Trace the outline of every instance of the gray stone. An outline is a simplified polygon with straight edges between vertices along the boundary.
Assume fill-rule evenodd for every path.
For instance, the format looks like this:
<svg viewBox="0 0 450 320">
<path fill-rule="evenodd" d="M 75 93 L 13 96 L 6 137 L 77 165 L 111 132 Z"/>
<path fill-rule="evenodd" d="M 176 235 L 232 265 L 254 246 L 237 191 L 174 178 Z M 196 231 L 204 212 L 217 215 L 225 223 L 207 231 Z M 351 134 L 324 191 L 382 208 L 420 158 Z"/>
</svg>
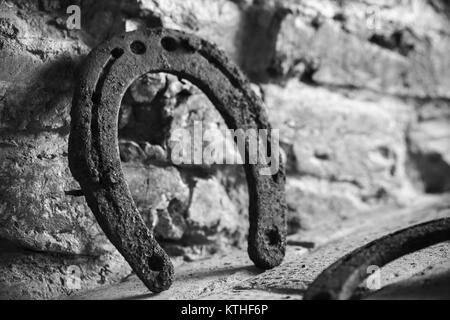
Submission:
<svg viewBox="0 0 450 320">
<path fill-rule="evenodd" d="M 0 72 L 0 92 L 3 96 L 0 100 L 0 129 L 21 130 L 34 130 L 67 128 L 69 120 L 68 114 L 70 109 L 74 79 L 81 55 L 87 53 L 88 47 L 79 39 L 75 38 L 69 39 L 55 28 L 47 25 L 45 19 L 36 11 L 19 10 L 20 14 L 16 14 L 15 8 L 2 2 L 0 19 L 4 19 L 6 25 L 17 29 L 17 35 L 13 38 L 0 34 L 0 58 L 2 65 Z"/>
<path fill-rule="evenodd" d="M 449 276 L 449 272 L 448 267 L 450 261 L 443 259 L 443 263 L 440 258 L 435 265 L 432 265 L 409 278 L 398 281 L 387 286 L 368 296 L 367 299 L 374 300 L 446 300 L 450 299 L 448 288 Z M 447 253 L 445 248 L 440 248 L 443 255 Z"/>
<path fill-rule="evenodd" d="M 146 74 L 138 79 L 130 86 L 129 90 L 134 101 L 138 103 L 151 103 L 157 94 L 162 90 L 163 90 L 166 84 L 166 77 L 162 74 Z"/>
<path fill-rule="evenodd" d="M 79 187 L 72 177 L 68 168 L 66 153 L 67 139 L 56 133 L 43 133 L 35 135 L 2 135 L 0 142 L 0 236 L 22 246 L 33 250 L 71 254 L 98 255 L 111 251 L 113 247 L 104 235 L 86 204 L 84 198 L 75 197 L 66 195 L 64 191 L 77 190 Z"/>
<path fill-rule="evenodd" d="M 230 245 L 241 246 L 243 243 L 248 230 L 248 222 L 245 216 L 240 215 L 235 205 L 230 199 L 224 188 L 216 178 L 202 179 L 196 178 L 193 182 L 195 186 L 193 187 L 190 206 L 189 207 L 186 221 L 188 226 L 182 239 L 183 243 L 195 245 L 193 250 L 186 251 L 188 260 L 196 259 L 215 252 L 222 252 L 227 249 Z"/>
<path fill-rule="evenodd" d="M 232 59 L 236 61 L 238 56 L 239 52 L 235 45 L 235 39 L 241 31 L 241 20 L 242 14 L 237 4 L 231 1 L 225 0 L 216 0 L 212 1 L 206 0 L 176 0 L 170 1 L 150 0 L 140 1 L 140 10 L 147 10 L 160 19 L 163 27 L 187 31 L 219 45 Z"/>
<path fill-rule="evenodd" d="M 179 240 L 183 235 L 186 228 L 185 215 L 189 202 L 190 191 L 187 185 L 183 182 L 177 169 L 173 167 L 158 167 L 137 162 L 123 163 L 123 168 L 126 178 L 128 184 L 134 200 L 140 212 L 147 224 L 149 228 L 154 230 L 156 236 L 162 239 L 169 240 Z"/>
<path fill-rule="evenodd" d="M 80 292 L 112 284 L 130 274 L 131 269 L 120 254 L 116 253 L 103 255 L 99 258 L 95 258 L 83 256 L 69 256 L 65 255 L 55 256 L 38 253 L 22 252 L 15 249 L 11 251 L 3 250 L 0 254 L 0 300 L 15 300 L 44 299 L 65 298 Z"/>
<path fill-rule="evenodd" d="M 400 4 L 388 1 L 382 1 L 374 6 L 366 3 L 345 3 L 341 6 L 332 1 L 325 1 L 318 4 L 314 1 L 289 2 L 283 4 L 292 11 L 281 23 L 275 47 L 275 53 L 271 69 L 276 70 L 279 76 L 296 75 L 307 81 L 323 85 L 338 87 L 366 88 L 387 93 L 423 97 L 449 97 L 448 90 L 450 78 L 447 71 L 450 63 L 447 53 L 450 46 L 449 23 L 444 10 L 436 10 L 431 4 L 408 2 Z M 323 22 L 319 25 L 314 23 L 318 16 L 322 17 Z"/>
</svg>

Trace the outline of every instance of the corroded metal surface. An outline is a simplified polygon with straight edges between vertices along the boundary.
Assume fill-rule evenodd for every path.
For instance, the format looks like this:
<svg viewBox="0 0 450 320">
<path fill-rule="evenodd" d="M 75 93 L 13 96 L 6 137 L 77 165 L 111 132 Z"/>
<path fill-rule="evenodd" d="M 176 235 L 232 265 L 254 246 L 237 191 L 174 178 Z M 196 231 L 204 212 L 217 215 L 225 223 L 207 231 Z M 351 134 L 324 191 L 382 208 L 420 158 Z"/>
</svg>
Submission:
<svg viewBox="0 0 450 320">
<path fill-rule="evenodd" d="M 122 171 L 118 148 L 118 115 L 122 97 L 133 81 L 143 74 L 151 72 L 167 72 L 188 80 L 201 89 L 213 103 L 230 129 L 271 129 L 259 98 L 252 92 L 247 81 L 240 72 L 216 47 L 201 39 L 181 32 L 164 29 L 152 29 L 127 33 L 116 36 L 94 49 L 89 55 L 83 67 L 73 101 L 71 129 L 69 144 L 69 165 L 73 175 L 80 184 L 87 201 L 104 232 L 125 258 L 139 277 L 152 292 L 159 292 L 168 288 L 172 284 L 174 271 L 169 258 L 144 223 L 133 201 Z M 248 250 L 250 257 L 256 266 L 267 269 L 280 264 L 284 256 L 286 241 L 286 225 L 285 216 L 286 208 L 284 188 L 285 176 L 283 165 L 280 160 L 280 170 L 273 176 L 260 175 L 261 165 L 244 165 L 247 179 L 250 202 L 249 211 L 250 226 Z M 245 151 L 248 155 L 248 144 Z"/>
<path fill-rule="evenodd" d="M 450 240 L 450 218 L 446 218 L 424 223 L 407 228 L 388 235 L 374 241 L 356 250 L 340 259 L 320 274 L 310 286 L 305 294 L 304 299 L 310 300 L 315 299 L 328 299 L 339 300 L 350 299 L 358 286 L 368 275 L 367 271 L 370 266 L 376 266 L 380 268 L 388 263 L 408 254 L 441 242 Z"/>
</svg>

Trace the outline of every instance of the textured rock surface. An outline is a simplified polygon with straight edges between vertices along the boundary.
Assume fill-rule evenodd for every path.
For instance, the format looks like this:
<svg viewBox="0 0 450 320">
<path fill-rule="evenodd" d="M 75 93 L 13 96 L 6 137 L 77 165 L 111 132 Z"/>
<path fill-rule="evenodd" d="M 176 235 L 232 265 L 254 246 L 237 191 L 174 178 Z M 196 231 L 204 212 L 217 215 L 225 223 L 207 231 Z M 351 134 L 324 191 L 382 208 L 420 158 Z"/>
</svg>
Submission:
<svg viewBox="0 0 450 320">
<path fill-rule="evenodd" d="M 18 281 L 23 297 L 46 298 L 67 294 L 56 280 L 49 285 L 50 274 L 67 266 L 60 254 L 96 274 L 108 260 L 111 272 L 108 279 L 115 281 L 129 273 L 127 266 L 104 236 L 82 198 L 66 195 L 65 191 L 79 189 L 67 168 L 67 137 L 70 122 L 69 113 L 77 70 L 90 49 L 112 34 L 147 27 L 163 26 L 188 31 L 214 42 L 234 60 L 249 77 L 266 104 L 273 127 L 279 129 L 288 169 L 287 194 L 290 215 L 289 226 L 296 243 L 312 245 L 325 242 L 323 234 L 342 231 L 343 226 L 387 205 L 404 206 L 423 192 L 438 193 L 450 190 L 450 56 L 450 6 L 443 0 L 415 1 L 337 1 L 168 0 L 75 1 L 81 5 L 82 30 L 67 30 L 66 23 L 68 2 L 14 0 L 0 3 L 0 209 L 0 239 L 6 239 L 21 249 L 12 249 L 5 260 L 16 266 L 14 273 L 7 268 L 1 282 L 0 292 Z M 234 166 L 173 166 L 170 161 L 170 140 L 176 128 L 193 129 L 194 121 L 201 121 L 204 129 L 212 130 L 217 145 L 227 139 L 222 135 L 223 121 L 205 96 L 190 84 L 170 75 L 152 74 L 138 79 L 124 96 L 120 117 L 120 151 L 130 188 L 144 219 L 172 254 L 192 261 L 232 245 L 243 246 L 246 231 L 248 198 L 243 170 Z M 37 274 L 27 290 L 26 273 Z M 102 284 L 86 280 L 85 289 Z M 253 291 L 263 297 L 271 296 L 257 288 Z"/>
<path fill-rule="evenodd" d="M 98 255 L 112 250 L 112 246 L 103 234 L 82 198 L 67 196 L 64 191 L 77 189 L 77 184 L 73 179 L 68 169 L 65 152 L 67 143 L 67 139 L 56 133 L 43 133 L 34 138 L 18 135 L 3 135 L 1 139 L 2 143 L 0 158 L 1 177 L 0 192 L 0 237 L 32 250 L 72 254 Z"/>
<path fill-rule="evenodd" d="M 242 20 L 242 13 L 237 4 L 232 1 L 222 0 L 209 1 L 207 0 L 182 0 L 166 1 L 144 0 L 141 4 L 140 10 L 149 10 L 154 15 L 160 19 L 162 25 L 167 28 L 177 29 L 192 32 L 203 38 L 218 44 L 221 49 L 226 51 L 233 60 L 237 60 L 239 48 L 235 44 L 235 38 L 241 31 L 240 25 Z"/>
<path fill-rule="evenodd" d="M 360 246 L 390 232 L 421 222 L 449 216 L 450 197 L 446 196 L 422 199 L 412 202 L 407 210 L 387 210 L 374 212 L 364 218 L 348 220 L 337 230 L 322 234 L 323 242 L 317 249 L 307 250 L 296 240 L 297 236 L 291 236 L 287 250 L 286 258 L 283 264 L 271 270 L 262 273 L 254 269 L 244 252 L 234 252 L 226 256 L 217 255 L 211 259 L 178 265 L 177 270 L 178 278 L 173 287 L 160 295 L 148 294 L 144 287 L 135 276 L 131 277 L 125 282 L 74 296 L 75 299 L 216 299 L 220 300 L 271 299 L 301 299 L 305 290 L 318 274 L 336 260 Z M 442 299 L 448 297 L 448 283 L 443 282 L 448 279 L 450 250 L 450 244 L 445 242 L 403 257 L 380 268 L 380 285 L 384 288 L 378 292 L 369 289 L 366 282 L 361 284 L 358 293 L 360 297 L 375 298 L 391 298 L 413 297 L 422 299 L 427 298 L 427 292 L 421 291 L 417 283 L 421 278 L 427 286 L 428 279 L 437 279 L 428 285 L 429 290 L 440 287 L 440 291 L 434 290 L 435 298 Z M 407 289 L 411 283 L 415 285 L 412 292 L 408 293 Z"/>
<path fill-rule="evenodd" d="M 343 1 L 341 5 L 331 1 L 318 2 L 314 1 L 294 2 L 287 7 L 298 14 L 290 14 L 282 21 L 276 44 L 276 53 L 274 59 L 280 67 L 283 75 L 295 70 L 304 70 L 301 75 L 316 83 L 326 85 L 365 88 L 388 93 L 409 95 L 421 97 L 448 97 L 449 76 L 448 71 L 450 61 L 446 55 L 450 41 L 448 30 L 450 25 L 445 13 L 447 4 L 438 1 L 422 2 L 418 5 L 408 1 L 400 4 L 387 0 L 374 3 L 376 7 L 375 14 L 367 19 L 367 9 L 371 7 L 369 3 L 355 3 L 351 1 Z M 431 4 L 440 3 L 440 8 Z"/>
<path fill-rule="evenodd" d="M 195 181 L 195 186 L 193 192 L 188 214 L 188 221 L 189 225 L 187 237 L 195 238 L 199 243 L 211 241 L 211 237 L 216 237 L 224 233 L 231 235 L 237 233 L 233 238 L 237 241 L 237 245 L 241 242 L 248 226 L 247 220 L 240 216 L 236 207 L 227 194 L 223 186 L 219 183 L 217 179 L 210 179 L 208 180 L 199 180 Z"/>
<path fill-rule="evenodd" d="M 182 237 L 186 227 L 185 217 L 185 213 L 189 204 L 189 188 L 182 180 L 178 171 L 174 167 L 160 168 L 149 165 L 145 166 L 139 163 L 126 163 L 123 168 L 129 186 L 136 204 L 140 212 L 150 229 L 154 231 L 157 236 L 167 240 L 178 240 Z"/>
</svg>

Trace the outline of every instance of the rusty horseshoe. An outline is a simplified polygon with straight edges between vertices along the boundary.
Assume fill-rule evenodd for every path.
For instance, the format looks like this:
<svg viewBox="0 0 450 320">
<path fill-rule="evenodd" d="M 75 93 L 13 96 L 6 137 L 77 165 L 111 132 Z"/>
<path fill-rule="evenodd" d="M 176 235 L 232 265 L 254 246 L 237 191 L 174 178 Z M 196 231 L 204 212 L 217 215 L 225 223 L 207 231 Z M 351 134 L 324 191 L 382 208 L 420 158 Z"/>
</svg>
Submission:
<svg viewBox="0 0 450 320">
<path fill-rule="evenodd" d="M 367 270 L 368 267 L 374 265 L 380 268 L 388 263 L 397 259 L 403 256 L 441 242 L 450 240 L 450 218 L 444 218 L 420 224 L 398 231 L 375 240 L 343 257 L 337 261 L 320 274 L 309 287 L 304 296 L 304 300 L 343 300 L 352 298 L 354 291 L 363 280 L 368 277 Z"/>
<path fill-rule="evenodd" d="M 134 203 L 122 171 L 118 147 L 118 116 L 122 98 L 127 88 L 140 76 L 146 73 L 166 72 L 190 81 L 205 93 L 220 113 L 230 129 L 271 129 L 260 99 L 251 89 L 245 77 L 215 46 L 194 36 L 178 31 L 160 28 L 126 33 L 115 36 L 95 48 L 88 56 L 82 68 L 74 96 L 71 112 L 71 129 L 69 141 L 69 167 L 74 177 L 79 183 L 89 206 L 106 235 L 127 261 L 138 276 L 151 291 L 158 292 L 168 289 L 173 281 L 174 271 L 171 261 L 145 224 Z M 286 226 L 285 173 L 280 157 L 279 170 L 273 175 L 261 175 L 262 164 L 244 164 L 249 194 L 249 215 L 250 225 L 248 243 L 249 256 L 256 266 L 266 269 L 279 265 L 284 257 L 286 242 Z M 248 154 L 248 146 L 246 141 L 244 154 Z M 267 141 L 270 143 L 270 130 Z"/>
</svg>

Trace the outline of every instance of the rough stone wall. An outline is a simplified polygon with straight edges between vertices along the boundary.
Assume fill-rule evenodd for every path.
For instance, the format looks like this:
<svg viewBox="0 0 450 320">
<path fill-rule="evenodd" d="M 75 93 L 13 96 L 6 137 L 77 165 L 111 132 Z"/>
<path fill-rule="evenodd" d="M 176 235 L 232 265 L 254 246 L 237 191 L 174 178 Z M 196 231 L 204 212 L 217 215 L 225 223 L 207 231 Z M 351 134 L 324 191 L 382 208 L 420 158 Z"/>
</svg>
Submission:
<svg viewBox="0 0 450 320">
<path fill-rule="evenodd" d="M 264 99 L 274 129 L 279 127 L 288 170 L 287 192 L 290 233 L 338 227 L 340 221 L 385 206 L 403 206 L 423 192 L 440 193 L 450 190 L 450 6 L 446 0 L 375 0 L 357 1 L 307 0 L 269 1 L 259 0 L 159 0 L 83 1 L 0 1 L 0 298 L 52 298 L 117 281 L 130 273 L 130 269 L 102 233 L 83 198 L 67 195 L 66 191 L 79 189 L 67 167 L 67 142 L 70 120 L 69 113 L 77 70 L 90 49 L 112 34 L 141 28 L 161 26 L 185 30 L 214 42 L 238 64 L 254 84 L 254 90 Z M 242 170 L 235 166 L 174 166 L 170 161 L 170 139 L 176 128 L 192 129 L 194 121 L 202 121 L 204 128 L 216 129 L 218 143 L 226 138 L 220 133 L 225 124 L 207 98 L 189 83 L 165 74 L 143 75 L 130 87 L 124 98 L 119 121 L 120 149 L 124 169 L 134 198 L 145 220 L 171 255 L 190 261 L 232 246 L 244 246 L 247 227 L 247 191 Z M 81 8 L 81 30 L 67 30 L 66 7 L 77 3 Z M 366 15 L 375 9 L 376 15 Z"/>
</svg>

